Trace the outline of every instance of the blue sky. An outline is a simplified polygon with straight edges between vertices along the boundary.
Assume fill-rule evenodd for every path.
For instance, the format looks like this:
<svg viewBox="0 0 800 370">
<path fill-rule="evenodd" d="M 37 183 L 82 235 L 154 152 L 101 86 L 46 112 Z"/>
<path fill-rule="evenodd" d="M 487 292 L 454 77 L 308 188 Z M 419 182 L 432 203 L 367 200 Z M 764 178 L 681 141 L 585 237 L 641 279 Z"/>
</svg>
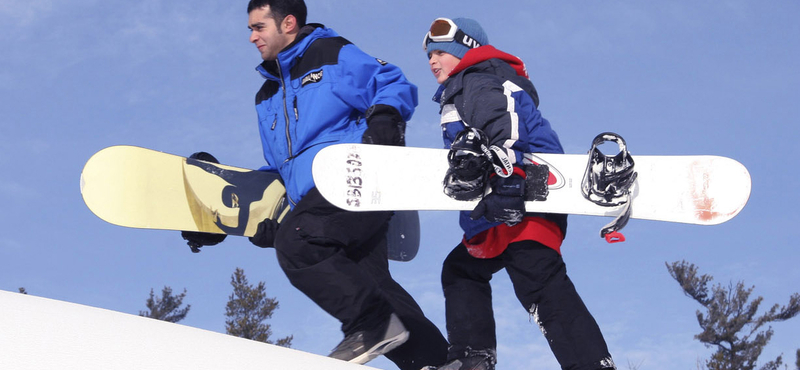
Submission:
<svg viewBox="0 0 800 370">
<path fill-rule="evenodd" d="M 436 88 L 420 43 L 431 20 L 440 16 L 477 18 L 494 46 L 523 58 L 541 97 L 541 110 L 556 128 L 568 153 L 584 153 L 597 133 L 611 130 L 625 137 L 633 154 L 676 155 L 718 155 L 732 157 L 747 166 L 753 179 L 751 199 L 740 215 L 725 224 L 708 227 L 633 220 L 626 228 L 627 243 L 608 245 L 596 235 L 608 219 L 572 216 L 563 251 L 571 277 L 602 329 L 619 368 L 637 365 L 643 370 L 692 369 L 712 352 L 692 337 L 700 331 L 694 316 L 700 306 L 685 296 L 665 268 L 665 262 L 688 260 L 723 285 L 742 280 L 764 299 L 764 307 L 787 303 L 790 295 L 800 290 L 798 186 L 800 73 L 800 25 L 796 20 L 800 5 L 797 1 L 640 2 L 636 1 L 571 2 L 557 1 L 445 1 L 434 4 L 424 1 L 349 0 L 345 1 L 309 1 L 309 21 L 325 23 L 369 53 L 397 65 L 419 86 L 420 104 L 407 129 L 409 146 L 441 147 L 437 106 L 429 100 Z M 246 2 L 146 0 L 123 5 L 97 0 L 0 0 L 0 205 L 0 289 L 14 291 L 24 286 L 30 294 L 131 313 L 142 310 L 150 288 L 187 289 L 191 311 L 183 324 L 223 332 L 230 277 L 237 266 L 243 268 L 251 282 L 266 281 L 268 292 L 282 304 L 271 321 L 276 338 L 294 334 L 294 348 L 325 355 L 341 339 L 337 323 L 291 286 L 276 264 L 274 251 L 256 248 L 243 238 L 230 238 L 223 244 L 193 255 L 175 232 L 127 229 L 102 222 L 83 205 L 78 182 L 83 163 L 95 152 L 110 145 L 129 144 L 185 155 L 201 149 L 212 153 L 224 163 L 253 168 L 263 165 L 252 98 L 262 81 L 253 68 L 261 61 L 246 29 Z M 439 282 L 440 263 L 460 237 L 456 212 L 422 212 L 422 250 L 413 262 L 391 264 L 394 277 L 412 293 L 435 323 L 444 328 L 444 307 Z M 516 300 L 506 274 L 500 272 L 493 281 L 499 344 L 499 369 L 558 368 L 540 332 Z M 774 324 L 775 335 L 761 358 L 767 361 L 782 353 L 790 364 L 799 345 L 800 319 Z M 380 368 L 395 368 L 382 358 L 370 364 Z"/>
</svg>

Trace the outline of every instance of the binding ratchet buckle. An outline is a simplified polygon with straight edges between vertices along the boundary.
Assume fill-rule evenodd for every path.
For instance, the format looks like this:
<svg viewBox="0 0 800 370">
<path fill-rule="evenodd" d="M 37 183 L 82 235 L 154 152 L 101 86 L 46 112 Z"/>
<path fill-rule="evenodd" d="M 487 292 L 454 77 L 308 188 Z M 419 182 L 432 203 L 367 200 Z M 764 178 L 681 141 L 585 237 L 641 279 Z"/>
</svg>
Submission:
<svg viewBox="0 0 800 370">
<path fill-rule="evenodd" d="M 637 174 L 634 170 L 634 162 L 628 151 L 624 139 L 615 133 L 607 132 L 595 136 L 589 154 L 589 159 L 582 183 L 582 193 L 586 199 L 601 206 L 608 207 L 623 206 L 620 213 L 613 221 L 602 228 L 599 235 L 610 243 L 622 242 L 626 239 L 619 231 L 626 225 L 630 217 L 631 211 L 632 195 Z M 608 156 L 602 153 L 597 146 L 606 142 L 616 142 L 619 147 L 619 154 Z"/>
</svg>

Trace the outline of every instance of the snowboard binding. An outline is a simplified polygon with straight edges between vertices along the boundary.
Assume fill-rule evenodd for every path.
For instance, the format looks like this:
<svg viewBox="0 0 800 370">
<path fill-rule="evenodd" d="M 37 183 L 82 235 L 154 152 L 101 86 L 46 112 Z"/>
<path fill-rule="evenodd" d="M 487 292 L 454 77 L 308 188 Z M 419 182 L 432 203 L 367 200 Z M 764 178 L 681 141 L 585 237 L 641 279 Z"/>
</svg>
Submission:
<svg viewBox="0 0 800 370">
<path fill-rule="evenodd" d="M 623 206 L 620 213 L 613 221 L 602 228 L 599 235 L 610 243 L 623 242 L 626 238 L 619 232 L 627 223 L 631 214 L 632 195 L 637 174 L 634 168 L 634 161 L 627 149 L 624 139 L 615 133 L 605 132 L 595 137 L 589 152 L 589 160 L 581 186 L 583 196 L 588 200 L 601 206 L 608 207 Z M 619 151 L 616 155 L 608 156 L 601 152 L 598 146 L 607 142 L 614 142 L 618 144 Z"/>
<path fill-rule="evenodd" d="M 475 200 L 484 195 L 485 186 L 491 171 L 503 178 L 509 177 L 513 172 L 514 168 L 508 156 L 504 150 L 494 145 L 489 145 L 488 137 L 480 130 L 475 128 L 467 128 L 457 134 L 451 146 L 448 157 L 449 168 L 443 181 L 445 194 L 456 200 Z"/>
<path fill-rule="evenodd" d="M 202 246 L 211 246 L 216 245 L 224 241 L 227 235 L 225 234 L 219 234 L 202 232 L 182 231 L 181 234 L 183 239 L 187 241 L 187 244 L 193 253 L 200 253 Z M 195 152 L 188 158 L 205 161 L 218 164 L 219 162 L 214 156 L 206 152 Z"/>
<path fill-rule="evenodd" d="M 460 132 L 455 139 L 448 154 L 449 168 L 443 181 L 445 194 L 456 200 L 472 200 L 480 198 L 483 194 L 488 172 L 491 165 L 489 157 L 485 155 L 484 150 L 488 144 L 487 137 L 478 129 L 467 129 Z"/>
</svg>

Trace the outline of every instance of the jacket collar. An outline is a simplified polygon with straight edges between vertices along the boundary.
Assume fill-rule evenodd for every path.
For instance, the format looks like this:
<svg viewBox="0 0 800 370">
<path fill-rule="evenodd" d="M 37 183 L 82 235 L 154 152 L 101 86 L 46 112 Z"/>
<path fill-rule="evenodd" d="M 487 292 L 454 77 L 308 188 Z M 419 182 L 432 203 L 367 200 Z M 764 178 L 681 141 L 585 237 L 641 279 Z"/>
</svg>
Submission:
<svg viewBox="0 0 800 370">
<path fill-rule="evenodd" d="M 528 79 L 529 77 L 524 62 L 517 57 L 499 50 L 490 45 L 487 45 L 469 50 L 449 75 L 449 78 L 442 84 L 439 87 L 432 100 L 441 104 L 458 93 L 463 89 L 463 81 L 464 75 L 468 72 L 483 71 L 493 71 L 500 67 L 499 64 L 507 64 L 506 69 L 509 65 L 517 75 Z"/>
<path fill-rule="evenodd" d="M 264 61 L 256 68 L 265 78 L 278 80 L 280 75 L 278 69 L 279 65 L 285 75 L 296 63 L 297 59 L 301 58 L 312 42 L 318 39 L 339 36 L 336 32 L 319 23 L 311 23 L 301 28 L 295 40 L 281 51 L 278 55 L 277 60 Z"/>
</svg>

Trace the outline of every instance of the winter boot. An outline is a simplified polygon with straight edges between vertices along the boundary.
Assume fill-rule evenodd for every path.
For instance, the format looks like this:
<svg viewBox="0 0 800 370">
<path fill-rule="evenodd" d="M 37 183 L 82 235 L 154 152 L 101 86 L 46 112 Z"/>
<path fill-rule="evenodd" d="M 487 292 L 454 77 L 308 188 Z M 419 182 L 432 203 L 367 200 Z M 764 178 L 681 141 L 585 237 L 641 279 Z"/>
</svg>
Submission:
<svg viewBox="0 0 800 370">
<path fill-rule="evenodd" d="M 423 370 L 494 370 L 496 361 L 494 356 L 488 353 L 484 354 L 475 353 L 466 357 L 452 360 L 443 365 L 437 367 L 429 366 L 422 369 Z"/>
<path fill-rule="evenodd" d="M 407 341 L 409 337 L 409 333 L 395 313 L 393 313 L 387 322 L 372 331 L 359 331 L 346 336 L 342 342 L 331 352 L 330 357 L 358 364 L 364 364 L 377 357 L 384 354 L 401 345 Z"/>
</svg>

